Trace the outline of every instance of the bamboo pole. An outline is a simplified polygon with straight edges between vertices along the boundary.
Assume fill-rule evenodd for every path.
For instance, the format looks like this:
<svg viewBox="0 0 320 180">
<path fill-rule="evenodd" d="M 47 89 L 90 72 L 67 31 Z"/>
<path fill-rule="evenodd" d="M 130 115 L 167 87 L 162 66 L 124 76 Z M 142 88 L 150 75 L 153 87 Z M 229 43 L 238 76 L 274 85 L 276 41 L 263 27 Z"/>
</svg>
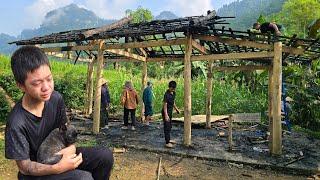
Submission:
<svg viewBox="0 0 320 180">
<path fill-rule="evenodd" d="M 142 71 L 141 92 L 141 97 L 143 96 L 143 92 L 146 86 L 147 82 L 147 63 L 146 61 L 142 63 L 143 67 Z M 140 111 L 141 118 L 141 122 L 144 122 L 145 120 L 144 114 L 145 108 L 144 104 L 142 100 L 140 100 L 141 108 L 141 113 Z"/>
<path fill-rule="evenodd" d="M 93 57 L 91 62 L 88 65 L 88 78 L 87 82 L 88 90 L 87 109 L 87 115 L 90 115 L 92 113 L 93 99 L 93 88 L 94 84 L 92 83 L 94 83 L 93 79 L 94 65 L 97 60 Z"/>
<path fill-rule="evenodd" d="M 209 61 L 208 63 L 208 67 L 207 82 L 207 89 L 206 106 L 206 128 L 211 128 L 211 115 L 212 99 L 212 76 L 213 76 L 212 72 L 213 62 Z"/>
<path fill-rule="evenodd" d="M 274 51 L 275 55 L 273 60 L 272 75 L 272 98 L 271 102 L 272 124 L 272 144 L 271 153 L 274 154 L 278 155 L 282 154 L 282 136 L 281 115 L 281 97 L 282 69 L 282 44 L 281 42 L 278 42 L 274 43 Z"/>
<path fill-rule="evenodd" d="M 104 57 L 102 48 L 104 44 L 104 42 L 103 40 L 99 40 L 98 43 L 99 46 L 98 51 L 98 55 L 96 79 L 96 83 L 94 97 L 94 107 L 93 126 L 93 132 L 94 134 L 98 134 L 99 133 L 100 125 L 100 116 L 101 98 L 101 91 L 102 81 L 103 65 Z"/>
<path fill-rule="evenodd" d="M 187 41 L 185 54 L 184 63 L 184 145 L 189 146 L 191 145 L 191 118 L 192 112 L 191 105 L 192 107 L 191 100 L 191 63 L 192 43 L 192 36 L 190 33 L 187 37 Z"/>
</svg>

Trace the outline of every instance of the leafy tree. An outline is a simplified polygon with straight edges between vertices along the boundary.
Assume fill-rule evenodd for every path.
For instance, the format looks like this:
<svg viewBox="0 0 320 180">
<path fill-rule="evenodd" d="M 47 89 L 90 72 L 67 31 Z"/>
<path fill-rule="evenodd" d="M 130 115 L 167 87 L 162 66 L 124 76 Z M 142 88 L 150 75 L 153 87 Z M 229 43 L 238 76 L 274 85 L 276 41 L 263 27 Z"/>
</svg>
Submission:
<svg viewBox="0 0 320 180">
<path fill-rule="evenodd" d="M 125 11 L 126 15 L 128 16 L 132 16 L 133 18 L 132 22 L 135 23 L 146 22 L 150 22 L 153 18 L 152 12 L 148 9 L 145 9 L 140 6 L 141 7 L 139 7 L 135 10 L 134 11 L 129 9 Z"/>
<path fill-rule="evenodd" d="M 306 37 L 307 35 L 307 28 L 310 23 L 315 20 L 319 18 L 320 18 L 320 1 L 318 0 L 288 0 L 283 6 L 282 10 L 277 14 L 275 16 L 271 16 L 272 19 L 282 24 L 286 27 L 288 34 L 296 34 L 301 37 Z"/>
<path fill-rule="evenodd" d="M 266 17 L 264 15 L 260 14 L 259 19 L 258 17 L 257 22 L 259 22 L 261 24 L 267 22 Z"/>
</svg>

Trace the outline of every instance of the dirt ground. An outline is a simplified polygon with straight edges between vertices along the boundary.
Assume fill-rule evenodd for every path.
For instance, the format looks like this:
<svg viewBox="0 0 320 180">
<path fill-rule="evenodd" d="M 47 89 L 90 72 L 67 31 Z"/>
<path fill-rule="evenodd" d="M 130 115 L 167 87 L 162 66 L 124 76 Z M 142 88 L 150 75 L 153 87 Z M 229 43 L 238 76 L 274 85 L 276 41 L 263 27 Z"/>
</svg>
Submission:
<svg viewBox="0 0 320 180">
<path fill-rule="evenodd" d="M 159 160 L 162 156 L 160 179 L 172 180 L 179 179 L 198 179 L 210 180 L 219 179 L 286 179 L 290 180 L 299 179 L 307 179 L 303 176 L 299 176 L 289 175 L 268 170 L 258 170 L 248 166 L 243 166 L 235 164 L 218 162 L 203 160 L 186 158 L 164 154 L 159 154 L 135 150 L 131 150 L 123 154 L 115 154 L 115 164 L 111 179 L 137 180 L 138 179 L 143 180 L 156 179 Z"/>
<path fill-rule="evenodd" d="M 160 179 L 211 179 L 209 180 L 216 179 L 286 179 L 290 180 L 299 179 L 306 179 L 306 176 L 287 174 L 266 169 L 258 169 L 248 166 L 244 166 L 240 164 L 204 160 L 193 158 L 189 158 L 159 153 L 148 152 L 139 150 L 129 149 L 124 153 L 114 153 L 115 163 L 111 177 L 111 179 L 128 180 L 143 180 L 156 179 L 159 160 L 160 156 L 162 158 L 160 172 Z M 16 179 L 17 169 L 15 162 L 4 159 L 4 125 L 0 125 L 0 180 L 12 180 Z M 88 136 L 85 136 L 86 142 L 80 141 L 80 144 L 91 146 L 97 144 L 93 135 L 88 140 Z"/>
</svg>

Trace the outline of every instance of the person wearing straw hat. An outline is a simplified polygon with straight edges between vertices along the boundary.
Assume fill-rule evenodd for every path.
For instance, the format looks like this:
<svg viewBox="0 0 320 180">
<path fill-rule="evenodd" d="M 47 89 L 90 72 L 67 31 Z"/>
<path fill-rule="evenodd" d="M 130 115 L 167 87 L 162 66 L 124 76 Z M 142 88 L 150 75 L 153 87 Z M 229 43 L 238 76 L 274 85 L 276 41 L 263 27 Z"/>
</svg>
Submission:
<svg viewBox="0 0 320 180">
<path fill-rule="evenodd" d="M 129 112 L 130 114 L 132 123 L 131 130 L 135 130 L 135 114 L 137 106 L 139 102 L 137 93 L 133 87 L 132 82 L 130 81 L 126 81 L 125 84 L 124 89 L 122 93 L 121 100 L 121 104 L 123 105 L 124 109 L 124 127 L 123 125 L 122 129 L 128 129 L 128 124 Z"/>
<path fill-rule="evenodd" d="M 151 81 L 148 81 L 147 83 L 147 87 L 144 89 L 143 94 L 143 101 L 145 109 L 144 112 L 146 123 L 146 125 L 149 125 L 149 123 L 152 119 L 153 112 L 152 103 L 153 98 L 152 85 L 153 85 Z"/>
<path fill-rule="evenodd" d="M 101 100 L 100 117 L 100 127 L 104 128 L 102 129 L 106 129 L 110 128 L 108 126 L 109 117 L 107 116 L 109 115 L 108 113 L 110 106 L 110 96 L 108 87 L 106 79 L 102 78 L 101 95 Z"/>
</svg>

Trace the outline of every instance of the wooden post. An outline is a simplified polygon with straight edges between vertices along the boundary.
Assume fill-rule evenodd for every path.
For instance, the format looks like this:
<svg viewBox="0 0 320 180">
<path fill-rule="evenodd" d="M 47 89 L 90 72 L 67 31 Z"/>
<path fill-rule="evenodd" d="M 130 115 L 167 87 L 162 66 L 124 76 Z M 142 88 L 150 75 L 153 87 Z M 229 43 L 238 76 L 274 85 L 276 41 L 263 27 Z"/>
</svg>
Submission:
<svg viewBox="0 0 320 180">
<path fill-rule="evenodd" d="M 67 51 L 67 59 L 71 59 L 72 58 L 71 55 L 71 51 Z M 71 46 L 72 45 L 70 41 L 69 43 L 68 41 L 67 46 Z"/>
<path fill-rule="evenodd" d="M 146 62 L 142 62 L 143 67 L 142 72 L 142 77 L 141 92 L 141 97 L 143 96 L 143 92 L 146 86 L 147 82 L 147 62 L 145 61 Z M 140 101 L 141 107 L 141 114 L 140 112 L 141 118 L 141 122 L 144 122 L 145 121 L 144 114 L 144 104 L 142 100 L 142 97 Z"/>
<path fill-rule="evenodd" d="M 275 54 L 272 65 L 272 82 L 271 89 L 272 87 L 271 112 L 272 129 L 271 134 L 272 141 L 271 148 L 271 153 L 274 154 L 278 155 L 282 154 L 282 135 L 281 114 L 281 91 L 282 85 L 281 87 L 282 81 L 282 44 L 281 42 L 277 42 L 275 43 L 274 44 L 274 54 Z"/>
<path fill-rule="evenodd" d="M 268 72 L 268 110 L 269 126 L 269 133 L 270 133 L 268 138 L 269 142 L 269 149 L 271 153 L 272 145 L 272 135 L 271 137 L 272 131 L 272 127 L 273 129 L 272 122 L 272 103 L 273 91 L 272 93 L 273 86 L 272 79 L 273 75 L 272 75 L 273 70 L 273 66 L 272 61 L 269 69 Z"/>
<path fill-rule="evenodd" d="M 229 115 L 228 122 L 228 138 L 229 146 L 229 150 L 232 151 L 233 147 L 232 132 L 232 127 L 233 115 Z"/>
<path fill-rule="evenodd" d="M 213 76 L 212 72 L 213 62 L 209 61 L 208 62 L 208 66 L 207 83 L 207 89 L 206 106 L 206 128 L 211 128 L 211 110 L 212 104 L 211 106 L 212 102 L 212 76 Z"/>
<path fill-rule="evenodd" d="M 93 126 L 93 132 L 94 134 L 98 134 L 99 133 L 100 125 L 100 114 L 101 98 L 102 74 L 103 72 L 104 56 L 102 48 L 104 44 L 104 42 L 103 40 L 99 40 L 98 43 L 99 48 L 98 49 L 98 55 L 96 79 L 96 83 L 94 97 L 94 107 Z"/>
<path fill-rule="evenodd" d="M 93 78 L 94 64 L 96 61 L 97 60 L 93 57 L 91 61 L 88 64 L 87 78 L 86 91 L 86 97 L 87 97 L 85 109 L 85 115 L 90 115 L 92 113 L 93 97 Z"/>
<path fill-rule="evenodd" d="M 191 105 L 192 107 L 191 100 L 191 63 L 192 43 L 192 36 L 190 33 L 187 38 L 187 42 L 186 47 L 184 61 L 184 145 L 189 146 L 191 145 L 191 118 L 192 112 Z"/>
</svg>

